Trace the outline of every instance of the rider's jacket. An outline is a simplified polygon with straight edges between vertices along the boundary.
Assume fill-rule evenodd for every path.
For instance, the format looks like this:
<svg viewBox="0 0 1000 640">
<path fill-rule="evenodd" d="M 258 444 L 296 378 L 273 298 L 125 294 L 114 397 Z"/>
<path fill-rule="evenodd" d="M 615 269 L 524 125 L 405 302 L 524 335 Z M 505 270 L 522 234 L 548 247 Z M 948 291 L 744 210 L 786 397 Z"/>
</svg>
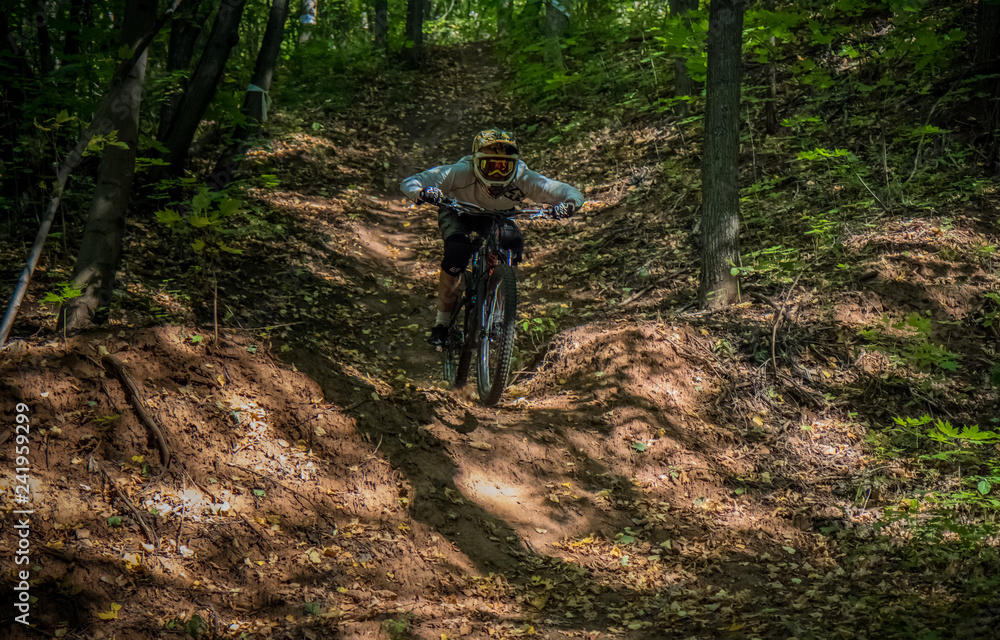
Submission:
<svg viewBox="0 0 1000 640">
<path fill-rule="evenodd" d="M 437 186 L 446 197 L 474 204 L 489 210 L 500 210 L 509 209 L 526 198 L 541 204 L 557 204 L 561 202 L 573 202 L 576 207 L 581 207 L 585 201 L 583 194 L 571 185 L 547 178 L 529 169 L 523 161 L 518 160 L 515 177 L 503 195 L 493 199 L 475 178 L 471 155 L 462 158 L 454 164 L 438 166 L 407 178 L 401 184 L 401 191 L 411 200 L 415 202 L 424 187 Z"/>
</svg>

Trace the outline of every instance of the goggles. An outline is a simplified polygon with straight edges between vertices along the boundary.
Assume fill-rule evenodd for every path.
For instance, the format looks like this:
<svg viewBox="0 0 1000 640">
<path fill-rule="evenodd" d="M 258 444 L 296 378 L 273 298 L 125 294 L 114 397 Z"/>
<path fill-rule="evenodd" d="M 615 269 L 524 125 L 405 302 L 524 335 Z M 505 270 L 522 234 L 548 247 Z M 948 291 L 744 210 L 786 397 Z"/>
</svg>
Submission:
<svg viewBox="0 0 1000 640">
<path fill-rule="evenodd" d="M 516 160 L 508 158 L 492 157 L 483 157 L 478 159 L 478 168 L 481 175 L 488 180 L 505 180 L 512 176 L 516 167 Z"/>
</svg>

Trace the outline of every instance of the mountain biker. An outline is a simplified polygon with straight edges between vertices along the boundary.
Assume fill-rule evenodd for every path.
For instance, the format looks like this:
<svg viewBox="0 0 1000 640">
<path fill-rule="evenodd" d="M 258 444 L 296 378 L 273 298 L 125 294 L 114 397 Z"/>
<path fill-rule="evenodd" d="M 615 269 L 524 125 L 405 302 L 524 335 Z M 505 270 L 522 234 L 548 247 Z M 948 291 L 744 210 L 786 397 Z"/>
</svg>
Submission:
<svg viewBox="0 0 1000 640">
<path fill-rule="evenodd" d="M 549 179 L 531 170 L 519 159 L 516 138 L 512 132 L 494 128 L 479 132 L 474 138 L 471 155 L 463 157 L 454 164 L 438 166 L 407 178 L 401 184 L 401 190 L 412 202 L 436 204 L 451 198 L 493 211 L 509 209 L 526 198 L 538 203 L 554 205 L 552 217 L 567 218 L 586 201 L 583 194 L 571 185 Z M 441 347 L 447 335 L 447 325 L 457 300 L 461 277 L 474 251 L 470 232 L 485 233 L 491 224 L 489 218 L 464 215 L 443 207 L 438 216 L 438 224 L 444 243 L 444 252 L 439 279 L 436 323 L 427 342 Z M 512 220 L 507 220 L 501 238 L 501 245 L 512 252 L 515 263 L 520 260 L 523 244 L 521 232 Z"/>
</svg>

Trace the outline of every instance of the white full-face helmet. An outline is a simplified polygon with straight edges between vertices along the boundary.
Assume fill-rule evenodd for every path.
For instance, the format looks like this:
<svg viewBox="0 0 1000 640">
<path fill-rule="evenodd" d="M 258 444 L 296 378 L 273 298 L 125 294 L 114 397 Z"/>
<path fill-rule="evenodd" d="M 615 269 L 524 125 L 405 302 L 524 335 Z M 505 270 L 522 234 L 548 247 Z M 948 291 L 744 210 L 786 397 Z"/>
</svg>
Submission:
<svg viewBox="0 0 1000 640">
<path fill-rule="evenodd" d="M 511 132 L 494 128 L 479 132 L 474 139 L 472 148 L 474 172 L 476 177 L 492 198 L 498 198 L 504 194 L 515 177 L 518 160 L 518 150 L 515 135 Z"/>
</svg>

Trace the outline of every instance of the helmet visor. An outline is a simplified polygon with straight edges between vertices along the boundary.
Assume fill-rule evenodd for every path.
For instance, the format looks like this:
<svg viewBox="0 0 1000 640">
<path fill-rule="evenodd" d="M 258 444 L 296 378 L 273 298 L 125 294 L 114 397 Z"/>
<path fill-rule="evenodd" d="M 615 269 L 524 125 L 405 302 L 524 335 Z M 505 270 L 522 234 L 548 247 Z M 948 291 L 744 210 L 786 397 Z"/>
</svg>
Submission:
<svg viewBox="0 0 1000 640">
<path fill-rule="evenodd" d="M 478 159 L 478 168 L 481 175 L 488 181 L 506 181 L 513 176 L 516 166 L 516 160 L 509 158 L 487 156 Z"/>
</svg>

